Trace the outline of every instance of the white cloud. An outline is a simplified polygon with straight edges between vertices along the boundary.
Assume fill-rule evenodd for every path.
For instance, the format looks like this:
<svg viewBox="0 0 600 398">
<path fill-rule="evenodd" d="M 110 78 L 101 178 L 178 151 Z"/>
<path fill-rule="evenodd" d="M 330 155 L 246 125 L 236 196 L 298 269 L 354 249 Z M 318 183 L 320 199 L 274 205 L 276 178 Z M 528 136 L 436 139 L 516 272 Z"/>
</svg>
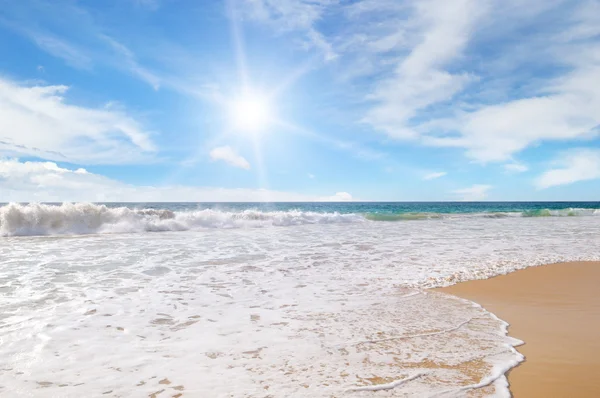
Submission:
<svg viewBox="0 0 600 398">
<path fill-rule="evenodd" d="M 477 184 L 470 187 L 456 190 L 452 192 L 459 196 L 461 200 L 466 201 L 479 201 L 483 200 L 487 197 L 489 189 L 492 189 L 492 186 L 480 184 Z"/>
<path fill-rule="evenodd" d="M 306 174 L 308 175 L 308 178 L 313 179 L 315 178 L 315 175 L 311 173 Z"/>
<path fill-rule="evenodd" d="M 543 189 L 555 186 L 569 184 L 580 181 L 600 179 L 600 150 L 594 149 L 576 149 L 566 153 L 556 162 L 560 167 L 546 171 L 536 179 L 535 184 L 538 189 Z"/>
<path fill-rule="evenodd" d="M 507 163 L 509 164 L 504 164 L 504 169 L 508 172 L 518 173 L 522 173 L 528 171 L 529 169 L 527 166 L 521 163 Z"/>
<path fill-rule="evenodd" d="M 220 160 L 224 161 L 232 166 L 242 168 L 247 170 L 250 169 L 250 165 L 248 161 L 242 156 L 236 153 L 231 147 L 227 146 L 223 146 L 215 148 L 210 151 L 210 156 L 211 160 L 215 161 Z"/>
<path fill-rule="evenodd" d="M 423 176 L 423 180 L 431 180 L 439 178 L 444 176 L 447 175 L 447 172 L 432 172 L 434 173 L 425 174 L 427 175 Z"/>
<path fill-rule="evenodd" d="M 337 192 L 336 194 L 332 196 L 319 198 L 319 201 L 342 202 L 349 201 L 353 201 L 353 198 L 351 194 L 347 192 Z"/>
<path fill-rule="evenodd" d="M 179 201 L 202 202 L 218 202 L 222 201 L 237 202 L 284 201 L 294 202 L 299 201 L 352 200 L 351 194 L 342 192 L 325 198 L 289 192 L 285 192 L 262 189 L 231 189 L 215 187 L 171 186 L 154 187 L 129 185 L 82 169 L 73 170 L 60 167 L 52 162 L 23 162 L 13 159 L 0 160 L 0 202 L 61 202 L 65 201 L 76 202 L 166 202 Z"/>
<path fill-rule="evenodd" d="M 600 98 L 600 44 L 597 34 L 600 18 L 595 11 L 600 8 L 599 2 L 546 2 L 527 7 L 516 1 L 503 2 L 493 1 L 485 2 L 461 0 L 456 2 L 442 1 L 442 7 L 432 7 L 432 1 L 419 3 L 416 23 L 423 31 L 423 40 L 413 47 L 390 77 L 380 80 L 371 98 L 377 101 L 365 120 L 391 137 L 418 140 L 425 145 L 464 148 L 468 157 L 480 162 L 496 162 L 509 160 L 515 153 L 544 141 L 561 141 L 590 138 L 598 135 Z M 519 34 L 519 26 L 544 25 L 544 31 L 521 39 L 516 46 L 504 46 L 499 60 L 481 58 L 487 67 L 477 70 L 482 76 L 471 76 L 472 63 L 465 64 L 461 57 L 469 49 L 477 56 L 479 48 L 467 48 L 472 39 L 477 39 L 480 46 L 484 40 L 507 40 Z M 519 81 L 538 65 L 552 72 L 544 76 L 538 75 Z M 558 23 L 544 24 L 543 18 L 550 10 L 563 17 Z M 490 87 L 498 93 L 494 101 L 477 96 Z M 473 82 L 474 90 L 465 91 L 468 82 Z M 459 93 L 463 95 L 459 101 L 452 98 Z M 472 34 L 479 28 L 479 36 Z M 437 107 L 432 117 L 432 106 Z"/>
<path fill-rule="evenodd" d="M 487 106 L 458 118 L 458 127 L 462 137 L 437 141 L 441 145 L 461 146 L 467 148 L 467 155 L 474 159 L 482 161 L 502 161 L 510 158 L 514 154 L 533 144 L 546 140 L 565 140 L 591 137 L 598 134 L 594 130 L 600 123 L 600 115 L 597 111 L 600 106 L 600 86 L 596 84 L 600 79 L 600 56 L 597 62 L 576 67 L 574 71 L 550 83 L 552 94 L 510 101 L 505 103 Z"/>
<path fill-rule="evenodd" d="M 486 10 L 485 2 L 473 0 L 459 0 L 450 2 L 445 0 L 430 0 L 415 3 L 413 17 L 410 25 L 415 26 L 414 31 L 409 33 L 418 38 L 410 53 L 398 63 L 391 77 L 379 81 L 373 93 L 368 97 L 376 103 L 363 120 L 394 138 L 417 138 L 418 134 L 410 125 L 410 121 L 421 111 L 434 104 L 449 100 L 464 87 L 473 78 L 467 73 L 450 73 L 443 68 L 460 56 L 468 43 L 473 26 Z"/>
<path fill-rule="evenodd" d="M 66 103 L 64 96 L 69 87 L 56 85 L 52 86 L 45 85 L 23 86 L 0 77 L 0 154 L 35 156 L 51 160 L 64 161 L 82 164 L 132 163 L 147 158 L 149 154 L 155 151 L 155 147 L 150 138 L 150 133 L 143 128 L 139 122 L 121 110 L 106 108 L 94 108 L 82 107 Z"/>
</svg>

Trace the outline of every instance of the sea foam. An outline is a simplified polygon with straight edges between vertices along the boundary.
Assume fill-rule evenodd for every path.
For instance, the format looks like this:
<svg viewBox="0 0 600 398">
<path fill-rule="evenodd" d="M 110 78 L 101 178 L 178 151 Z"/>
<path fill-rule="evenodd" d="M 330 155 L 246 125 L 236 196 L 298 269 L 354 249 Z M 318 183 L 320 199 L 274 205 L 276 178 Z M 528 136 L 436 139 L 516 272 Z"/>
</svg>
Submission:
<svg viewBox="0 0 600 398">
<path fill-rule="evenodd" d="M 400 222 L 307 223 L 289 227 L 274 227 L 273 217 L 258 211 L 247 221 L 265 228 L 206 228 L 168 233 L 97 234 L 84 236 L 3 238 L 0 247 L 0 370 L 0 395 L 12 397 L 163 396 L 259 397 L 264 396 L 322 397 L 337 396 L 367 397 L 436 396 L 509 396 L 504 372 L 523 359 L 514 349 L 521 342 L 506 335 L 506 324 L 474 303 L 423 289 L 492 276 L 531 266 L 560 261 L 600 259 L 598 248 L 600 225 L 596 217 L 462 217 Z M 74 214 L 69 220 L 71 227 L 89 216 L 89 225 L 118 225 L 118 219 L 151 219 L 158 223 L 176 220 L 179 214 L 149 209 L 113 209 L 92 205 L 101 215 L 90 217 L 85 205 L 63 205 L 49 211 L 67 208 Z M 34 222 L 35 216 L 21 221 L 16 215 L 16 226 Z M 61 224 L 40 223 L 58 230 Z M 4 210 L 22 210 L 17 204 Z"/>
<path fill-rule="evenodd" d="M 600 216 L 600 209 L 569 208 L 554 210 L 544 209 L 508 212 L 446 213 L 422 212 L 388 213 L 384 212 L 350 213 L 343 213 L 335 211 L 309 211 L 297 209 L 274 211 L 268 211 L 257 209 L 234 210 L 212 209 L 197 209 L 174 210 L 168 208 L 118 207 L 88 203 L 64 203 L 59 205 L 43 204 L 22 204 L 12 203 L 0 206 L 0 236 L 73 235 L 181 231 L 190 231 L 211 228 L 223 229 L 264 227 L 273 226 L 281 227 L 314 224 L 326 224 L 376 222 L 393 222 L 435 220 L 460 220 L 473 218 L 496 219 L 515 217 L 543 217 Z"/>
<path fill-rule="evenodd" d="M 268 212 L 257 210 L 246 210 L 235 212 L 209 209 L 177 211 L 165 209 L 138 209 L 126 207 L 113 208 L 102 205 L 87 203 L 64 203 L 60 205 L 36 204 L 11 204 L 0 207 L 0 236 L 58 235 L 65 234 L 125 233 L 196 230 L 203 228 L 229 228 L 300 225 L 307 224 L 347 223 L 366 221 L 364 217 L 355 214 L 325 213 L 294 210 L 290 211 L 276 211 Z"/>
</svg>

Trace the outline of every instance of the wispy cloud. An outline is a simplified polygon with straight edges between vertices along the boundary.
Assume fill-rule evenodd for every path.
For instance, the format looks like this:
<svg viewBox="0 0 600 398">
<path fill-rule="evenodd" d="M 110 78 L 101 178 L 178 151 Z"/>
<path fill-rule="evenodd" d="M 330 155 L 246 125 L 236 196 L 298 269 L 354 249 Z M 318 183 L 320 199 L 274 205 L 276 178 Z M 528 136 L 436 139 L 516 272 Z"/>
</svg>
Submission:
<svg viewBox="0 0 600 398">
<path fill-rule="evenodd" d="M 143 41 L 129 32 L 124 34 L 113 26 L 106 26 L 98 22 L 102 13 L 92 13 L 74 2 L 59 0 L 51 2 L 47 0 L 37 0 L 33 2 L 17 2 L 6 8 L 6 15 L 0 15 L 0 25 L 28 38 L 42 50 L 55 57 L 63 60 L 69 66 L 80 70 L 95 71 L 100 67 L 107 67 L 119 72 L 128 74 L 148 84 L 155 90 L 164 87 L 183 93 L 209 99 L 212 94 L 204 87 L 211 82 L 199 78 L 198 65 L 189 51 L 161 36 L 145 37 Z M 131 12 L 140 12 L 139 8 L 155 10 L 160 6 L 160 2 L 152 0 L 127 0 L 138 7 L 132 7 Z"/>
<path fill-rule="evenodd" d="M 106 35 L 99 35 L 105 41 L 119 54 L 120 58 L 124 63 L 128 70 L 136 76 L 150 84 L 155 90 L 158 90 L 160 86 L 160 78 L 155 74 L 139 64 L 133 52 L 123 44 L 112 38 Z"/>
<path fill-rule="evenodd" d="M 504 169 L 508 172 L 515 173 L 521 173 L 525 172 L 529 170 L 528 166 L 525 165 L 521 163 L 508 163 L 503 165 Z"/>
<path fill-rule="evenodd" d="M 330 61 L 336 58 L 337 55 L 332 46 L 321 32 L 315 26 L 322 18 L 327 9 L 338 4 L 337 0 L 241 0 L 242 11 L 252 19 L 262 23 L 267 23 L 280 32 L 301 32 L 305 40 L 304 45 L 308 48 L 315 48 L 321 52 L 326 61 Z"/>
<path fill-rule="evenodd" d="M 0 78 L 0 154 L 36 156 L 52 160 L 73 162 L 83 164 L 100 164 L 139 162 L 153 153 L 156 149 L 150 137 L 151 133 L 125 111 L 108 108 L 91 108 L 68 104 L 65 97 L 68 87 L 43 85 L 27 86 Z"/>
<path fill-rule="evenodd" d="M 250 169 L 250 163 L 242 156 L 238 154 L 235 150 L 228 146 L 221 146 L 223 147 L 218 147 L 211 150 L 209 155 L 210 155 L 211 160 L 216 161 L 220 160 L 225 162 L 235 167 L 236 167 L 248 170 Z"/>
<path fill-rule="evenodd" d="M 600 179 L 600 150 L 594 149 L 575 149 L 567 152 L 556 160 L 558 167 L 545 172 L 536 179 L 535 184 L 538 189 L 544 189 L 556 186 L 574 183 L 580 181 Z"/>
<path fill-rule="evenodd" d="M 454 190 L 453 193 L 459 196 L 460 200 L 465 201 L 480 201 L 485 199 L 488 195 L 488 191 L 492 189 L 491 185 L 476 184 L 466 188 Z"/>
<path fill-rule="evenodd" d="M 423 180 L 431 180 L 440 178 L 448 174 L 446 173 L 448 172 L 433 172 L 423 176 Z"/>
<path fill-rule="evenodd" d="M 43 50 L 56 57 L 61 58 L 69 65 L 78 69 L 91 69 L 93 64 L 92 60 L 85 50 L 67 41 L 51 35 L 38 32 L 28 32 L 33 41 Z"/>
<path fill-rule="evenodd" d="M 0 14 L 0 26 L 9 29 L 30 40 L 42 50 L 55 57 L 63 60 L 68 65 L 76 69 L 91 70 L 94 66 L 94 60 L 89 47 L 83 43 L 81 39 L 89 36 L 90 19 L 88 14 L 71 3 L 63 2 L 59 0 L 51 3 L 41 0 L 26 2 L 14 2 L 3 8 Z M 80 40 L 70 40 L 66 33 L 70 31 L 77 32 Z"/>
</svg>

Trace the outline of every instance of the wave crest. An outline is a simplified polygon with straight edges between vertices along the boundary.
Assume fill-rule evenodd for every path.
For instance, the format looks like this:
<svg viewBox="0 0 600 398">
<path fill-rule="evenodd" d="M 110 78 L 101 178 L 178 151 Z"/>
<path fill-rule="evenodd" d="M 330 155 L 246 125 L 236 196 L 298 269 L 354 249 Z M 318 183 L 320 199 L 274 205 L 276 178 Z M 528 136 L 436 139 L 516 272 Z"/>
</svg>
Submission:
<svg viewBox="0 0 600 398">
<path fill-rule="evenodd" d="M 64 203 L 60 205 L 32 204 L 23 205 L 13 203 L 0 207 L 0 236 L 66 235 L 105 233 L 121 233 L 196 230 L 206 228 L 229 228 L 296 225 L 334 223 L 347 223 L 364 221 L 364 217 L 354 214 L 306 212 L 297 210 L 267 212 L 256 210 L 247 210 L 239 212 L 230 212 L 210 209 L 181 211 L 174 211 L 163 209 L 133 209 L 125 207 L 112 208 L 102 205 L 87 203 Z"/>
</svg>

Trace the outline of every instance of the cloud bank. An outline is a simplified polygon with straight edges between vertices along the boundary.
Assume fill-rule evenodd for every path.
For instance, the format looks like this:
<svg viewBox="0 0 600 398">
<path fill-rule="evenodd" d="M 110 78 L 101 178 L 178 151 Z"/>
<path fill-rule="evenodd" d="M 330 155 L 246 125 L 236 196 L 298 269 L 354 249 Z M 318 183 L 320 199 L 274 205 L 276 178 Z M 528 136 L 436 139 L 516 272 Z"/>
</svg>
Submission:
<svg viewBox="0 0 600 398">
<path fill-rule="evenodd" d="M 0 160 L 0 202 L 164 202 L 182 201 L 197 202 L 264 202 L 272 201 L 285 202 L 334 201 L 351 200 L 352 196 L 345 192 L 340 192 L 330 197 L 322 197 L 262 189 L 232 189 L 212 187 L 172 186 L 139 186 L 127 184 L 96 174 L 89 172 L 82 168 L 73 170 L 59 166 L 53 162 L 21 162 L 15 159 Z"/>
</svg>

